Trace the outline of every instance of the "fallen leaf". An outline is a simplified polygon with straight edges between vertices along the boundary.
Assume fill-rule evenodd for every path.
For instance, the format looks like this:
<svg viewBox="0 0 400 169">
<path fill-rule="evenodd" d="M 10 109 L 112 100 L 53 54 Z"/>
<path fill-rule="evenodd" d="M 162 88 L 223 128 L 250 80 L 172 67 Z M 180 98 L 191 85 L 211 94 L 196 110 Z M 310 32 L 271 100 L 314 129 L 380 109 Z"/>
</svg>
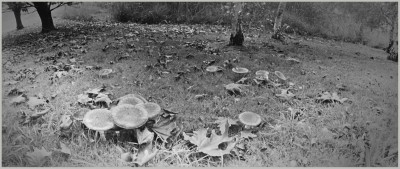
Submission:
<svg viewBox="0 0 400 169">
<path fill-rule="evenodd" d="M 320 96 L 316 98 L 318 102 L 319 101 L 323 103 L 326 102 L 334 102 L 336 101 L 340 103 L 343 103 L 349 99 L 345 98 L 340 99 L 340 98 L 336 92 L 335 92 L 331 94 L 328 92 L 324 92 L 324 93 L 320 95 Z"/>
<path fill-rule="evenodd" d="M 159 118 L 156 122 L 151 129 L 164 141 L 162 142 L 168 142 L 167 139 L 171 136 L 171 132 L 175 129 L 177 128 L 175 121 L 177 119 L 173 116 L 167 117 L 159 116 Z"/>
<path fill-rule="evenodd" d="M 13 104 L 18 105 L 16 104 L 24 103 L 26 100 L 25 96 L 24 98 L 23 95 L 20 95 L 20 96 L 13 98 L 10 102 L 11 105 L 15 105 Z"/>
<path fill-rule="evenodd" d="M 122 153 L 121 156 L 121 160 L 125 162 L 132 162 L 133 158 L 132 157 L 132 153 L 130 152 L 124 152 L 126 153 Z"/>
<path fill-rule="evenodd" d="M 281 89 L 280 88 L 281 92 L 280 94 L 276 94 L 276 96 L 283 98 L 286 100 L 289 100 L 295 96 L 294 94 L 289 91 L 289 89 Z"/>
<path fill-rule="evenodd" d="M 241 131 L 240 133 L 240 137 L 245 139 L 250 138 L 254 138 L 258 136 L 254 134 L 249 131 Z"/>
<path fill-rule="evenodd" d="M 225 124 L 225 132 L 222 133 L 222 135 L 217 135 L 213 129 L 210 138 L 206 137 L 207 133 L 207 129 L 204 128 L 197 131 L 194 131 L 192 136 L 188 136 L 184 131 L 183 133 L 184 139 L 189 141 L 197 146 L 197 150 L 201 152 L 205 153 L 211 156 L 222 156 L 226 154 L 230 154 L 230 152 L 235 146 L 237 142 L 238 141 L 232 141 L 236 138 L 232 137 L 228 137 L 228 130 L 226 130 L 226 128 L 229 128 L 229 124 L 226 122 Z M 219 146 L 222 143 L 227 143 L 225 150 L 220 149 Z"/>
<path fill-rule="evenodd" d="M 72 124 L 72 120 L 70 116 L 68 115 L 62 115 L 60 121 L 60 129 L 64 129 L 65 131 L 65 129 L 69 129 Z"/>
<path fill-rule="evenodd" d="M 159 150 L 157 148 L 153 148 L 152 143 L 148 144 L 141 149 L 139 149 L 139 151 L 135 160 L 134 163 L 136 163 L 140 166 L 142 166 L 153 158 L 154 158 L 156 154 L 157 154 Z"/>
<path fill-rule="evenodd" d="M 54 72 L 53 77 L 56 78 L 62 78 L 60 77 L 64 76 L 68 75 L 68 72 L 66 71 L 57 71 L 59 72 Z"/>
<path fill-rule="evenodd" d="M 70 148 L 69 148 L 64 144 L 60 142 L 60 145 L 61 149 L 59 151 L 62 153 L 69 155 L 71 155 L 71 151 Z"/>
<path fill-rule="evenodd" d="M 112 101 L 108 96 L 108 95 L 101 93 L 99 93 L 96 97 L 95 101 L 94 99 L 95 103 L 104 102 L 108 108 L 109 106 L 110 108 L 110 105 Z"/>
<path fill-rule="evenodd" d="M 90 96 L 91 95 L 96 96 L 101 92 L 105 91 L 105 86 L 101 86 L 103 87 L 99 87 L 94 89 L 89 89 L 86 91 L 84 92 Z"/>
<path fill-rule="evenodd" d="M 42 149 L 37 149 L 39 148 L 34 147 L 34 151 L 33 152 L 29 152 L 26 154 L 27 164 L 31 167 L 42 167 L 42 165 L 46 162 L 47 158 L 45 157 L 50 157 L 52 153 L 47 151 L 47 150 L 42 147 Z"/>
<path fill-rule="evenodd" d="M 231 94 L 240 95 L 242 92 L 242 87 L 246 85 L 240 84 L 231 83 L 229 84 L 224 86 L 227 91 Z"/>
<path fill-rule="evenodd" d="M 216 117 L 219 119 L 214 122 L 214 123 L 218 124 L 218 126 L 220 129 L 221 133 L 224 133 L 226 129 L 225 127 L 227 122 L 228 124 L 228 128 L 233 125 L 238 125 L 237 121 L 239 120 L 234 120 L 228 117 Z"/>
<path fill-rule="evenodd" d="M 85 105 L 89 102 L 92 101 L 93 101 L 93 99 L 88 97 L 88 95 L 83 94 L 79 94 L 81 95 L 78 95 L 78 103 Z"/>
<path fill-rule="evenodd" d="M 141 131 L 138 129 L 136 129 L 138 143 L 139 145 L 145 143 L 149 143 L 153 140 L 154 136 L 154 133 L 149 131 L 146 126 L 145 129 L 142 131 Z"/>
<path fill-rule="evenodd" d="M 52 109 L 48 108 L 44 110 L 43 111 L 37 112 L 31 115 L 31 118 L 37 118 L 46 114 Z"/>
<path fill-rule="evenodd" d="M 39 99 L 36 97 L 29 97 L 28 101 L 27 103 L 29 108 L 33 110 L 35 108 L 38 106 L 46 104 L 46 101 L 43 99 Z"/>
</svg>

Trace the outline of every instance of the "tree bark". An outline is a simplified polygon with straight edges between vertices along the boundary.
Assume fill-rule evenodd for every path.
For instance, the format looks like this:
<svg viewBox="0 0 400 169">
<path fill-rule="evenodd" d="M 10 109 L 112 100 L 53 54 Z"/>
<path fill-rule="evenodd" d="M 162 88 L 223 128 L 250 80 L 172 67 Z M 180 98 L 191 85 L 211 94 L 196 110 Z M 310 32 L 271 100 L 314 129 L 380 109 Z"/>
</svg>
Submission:
<svg viewBox="0 0 400 169">
<path fill-rule="evenodd" d="M 280 2 L 278 6 L 277 12 L 277 16 L 276 14 L 273 30 L 273 33 L 272 38 L 277 39 L 281 39 L 281 37 L 279 35 L 281 27 L 281 25 L 283 17 L 284 11 L 286 7 L 286 2 Z"/>
<path fill-rule="evenodd" d="M 12 10 L 14 14 L 16 20 L 17 30 L 23 29 L 24 27 L 22 23 L 21 16 L 21 8 L 16 8 Z"/>
<path fill-rule="evenodd" d="M 243 3 L 239 2 L 234 4 L 234 17 L 232 21 L 232 27 L 230 41 L 229 45 L 240 46 L 242 46 L 243 45 L 244 37 L 242 30 L 241 23 L 241 18 L 240 18 L 243 7 Z"/>
<path fill-rule="evenodd" d="M 36 9 L 38 13 L 42 23 L 42 33 L 46 33 L 56 29 L 54 25 L 51 13 L 50 6 L 47 2 L 33 2 Z"/>
<path fill-rule="evenodd" d="M 398 14 L 396 9 L 396 11 L 392 17 L 392 22 L 390 34 L 390 39 L 389 46 L 387 52 L 389 53 L 388 58 L 390 60 L 398 62 L 398 19 Z M 396 7 L 397 9 L 397 4 Z"/>
</svg>

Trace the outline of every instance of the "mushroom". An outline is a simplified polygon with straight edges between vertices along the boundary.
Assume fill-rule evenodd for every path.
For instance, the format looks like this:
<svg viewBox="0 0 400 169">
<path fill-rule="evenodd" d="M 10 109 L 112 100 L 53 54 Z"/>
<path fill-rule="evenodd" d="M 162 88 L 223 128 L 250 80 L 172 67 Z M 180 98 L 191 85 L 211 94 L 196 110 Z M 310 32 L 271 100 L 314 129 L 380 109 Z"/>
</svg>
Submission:
<svg viewBox="0 0 400 169">
<path fill-rule="evenodd" d="M 284 81 L 288 80 L 286 79 L 288 78 L 284 76 L 284 74 L 279 71 L 276 71 L 274 72 L 277 77 Z"/>
<path fill-rule="evenodd" d="M 138 98 L 144 102 L 144 103 L 148 102 L 145 98 L 140 95 L 136 94 L 127 94 L 127 95 L 120 97 L 118 100 L 128 97 L 134 97 Z"/>
<path fill-rule="evenodd" d="M 106 109 L 95 109 L 87 112 L 84 116 L 82 121 L 84 125 L 88 128 L 97 132 L 99 132 L 101 140 L 102 139 L 103 140 L 107 139 L 105 137 L 104 131 L 111 129 L 115 127 L 111 114 L 111 111 L 110 111 Z"/>
<path fill-rule="evenodd" d="M 151 119 L 152 119 L 156 117 L 160 114 L 161 114 L 161 107 L 156 103 L 150 102 L 146 102 L 148 103 L 138 104 L 137 103 L 136 107 L 140 107 L 145 109 L 146 110 L 148 114 L 148 118 Z"/>
<path fill-rule="evenodd" d="M 222 70 L 222 68 L 218 66 L 208 66 L 206 69 L 207 73 L 208 72 L 214 73 Z"/>
<path fill-rule="evenodd" d="M 245 125 L 245 129 L 246 129 L 257 126 L 261 123 L 261 116 L 255 113 L 247 111 L 244 112 L 240 114 L 239 115 L 239 121 L 243 124 Z"/>
<path fill-rule="evenodd" d="M 239 74 L 245 74 L 249 72 L 250 71 L 246 68 L 238 67 L 234 68 L 232 68 L 232 71 Z"/>
<path fill-rule="evenodd" d="M 119 100 L 118 105 L 127 104 L 135 105 L 145 103 L 143 100 L 145 98 L 141 99 L 136 96 L 138 95 L 130 94 L 125 96 L 124 96 L 118 99 Z"/>
<path fill-rule="evenodd" d="M 114 71 L 111 69 L 103 69 L 99 71 L 99 77 L 104 77 L 104 76 L 108 77 L 109 75 L 110 74 Z"/>
<path fill-rule="evenodd" d="M 144 108 L 128 104 L 123 104 L 115 106 L 111 110 L 112 117 L 113 119 L 115 124 L 119 127 L 126 129 L 135 129 L 142 126 L 143 125 L 147 122 L 148 118 L 148 114 L 146 110 Z"/>
<path fill-rule="evenodd" d="M 249 71 L 247 68 L 237 67 L 236 68 L 232 68 L 232 71 L 235 72 L 236 76 L 233 76 L 236 78 L 232 80 L 236 81 L 244 77 Z"/>
<path fill-rule="evenodd" d="M 256 79 L 261 81 L 265 81 L 269 79 L 268 78 L 269 72 L 265 70 L 259 70 L 255 72 L 256 76 Z"/>
</svg>

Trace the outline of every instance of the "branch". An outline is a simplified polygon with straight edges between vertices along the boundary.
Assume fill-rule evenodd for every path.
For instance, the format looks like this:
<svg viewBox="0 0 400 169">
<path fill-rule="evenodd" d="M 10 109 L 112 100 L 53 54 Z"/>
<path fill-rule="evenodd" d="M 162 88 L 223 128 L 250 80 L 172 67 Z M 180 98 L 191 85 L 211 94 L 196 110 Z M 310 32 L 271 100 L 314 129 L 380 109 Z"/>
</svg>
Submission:
<svg viewBox="0 0 400 169">
<path fill-rule="evenodd" d="M 24 3 L 27 5 L 24 7 L 28 7 L 26 8 L 30 7 L 34 7 L 34 4 L 32 4 L 28 2 Z"/>
<path fill-rule="evenodd" d="M 67 3 L 61 2 L 57 5 L 57 6 L 52 9 L 49 10 L 52 11 L 53 11 L 53 10 L 58 8 L 66 4 Z"/>
</svg>

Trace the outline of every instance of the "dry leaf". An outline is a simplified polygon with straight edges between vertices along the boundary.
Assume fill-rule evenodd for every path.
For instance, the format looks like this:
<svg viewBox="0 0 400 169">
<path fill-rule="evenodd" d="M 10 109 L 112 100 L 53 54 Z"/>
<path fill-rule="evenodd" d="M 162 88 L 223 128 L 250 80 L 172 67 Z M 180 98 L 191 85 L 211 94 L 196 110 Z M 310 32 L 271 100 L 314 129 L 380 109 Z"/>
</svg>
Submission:
<svg viewBox="0 0 400 169">
<path fill-rule="evenodd" d="M 132 160 L 132 153 L 130 152 L 125 152 L 127 153 L 122 153 L 121 156 L 121 160 L 125 162 L 132 162 L 133 158 Z"/>
<path fill-rule="evenodd" d="M 276 94 L 276 96 L 283 98 L 286 100 L 289 100 L 295 96 L 294 94 L 289 91 L 289 89 L 281 89 L 280 88 L 281 92 L 280 94 Z"/>
<path fill-rule="evenodd" d="M 222 156 L 226 154 L 229 154 L 230 152 L 235 146 L 237 142 L 232 140 L 236 139 L 233 137 L 228 137 L 228 130 L 226 130 L 229 126 L 228 122 L 226 122 L 225 125 L 225 132 L 222 133 L 222 135 L 217 135 L 213 129 L 210 138 L 206 137 L 207 133 L 207 129 L 204 129 L 204 128 L 194 132 L 192 136 L 189 136 L 185 133 L 183 133 L 184 139 L 189 141 L 197 146 L 198 151 L 205 153 L 211 156 Z M 227 143 L 227 147 L 223 150 L 218 147 L 222 143 Z"/>
<path fill-rule="evenodd" d="M 105 103 L 107 107 L 110 107 L 110 105 L 112 101 L 108 96 L 108 95 L 101 93 L 99 93 L 94 101 L 96 102 L 94 103 L 103 102 Z"/>
<path fill-rule="evenodd" d="M 155 148 L 153 150 L 153 147 L 151 143 L 147 145 L 138 151 L 140 152 L 138 153 L 136 158 L 134 162 L 135 163 L 136 163 L 140 166 L 142 166 L 153 158 L 154 158 L 156 154 L 157 154 L 159 150 Z"/>
<path fill-rule="evenodd" d="M 228 124 L 228 128 L 232 125 L 238 125 L 237 121 L 239 120 L 234 120 L 228 117 L 229 118 L 225 117 L 216 117 L 219 119 L 217 120 L 213 123 L 217 123 L 219 128 L 220 128 L 221 133 L 224 133 L 226 129 L 225 127 L 227 122 Z"/>
<path fill-rule="evenodd" d="M 52 109 L 48 108 L 44 110 L 43 111 L 37 112 L 31 115 L 31 118 L 37 118 L 46 114 Z"/>
<path fill-rule="evenodd" d="M 136 129 L 138 143 L 139 145 L 145 143 L 149 143 L 153 140 L 154 136 L 154 133 L 149 131 L 146 126 L 145 129 L 142 131 L 141 131 L 138 129 Z"/>
<path fill-rule="evenodd" d="M 53 77 L 56 78 L 61 78 L 63 76 L 68 75 L 68 72 L 66 71 L 57 71 L 59 72 L 54 72 Z"/>
<path fill-rule="evenodd" d="M 318 100 L 316 101 L 321 101 L 322 103 L 325 102 L 334 102 L 336 101 L 342 103 L 346 101 L 347 100 L 349 99 L 345 98 L 340 99 L 336 92 L 332 93 L 332 95 L 328 92 L 324 92 L 322 95 L 316 98 Z"/>
<path fill-rule="evenodd" d="M 60 148 L 61 146 L 60 152 L 68 155 L 71 155 L 71 150 L 64 144 L 60 142 Z"/>
<path fill-rule="evenodd" d="M 162 142 L 167 142 L 167 139 L 171 136 L 171 132 L 175 129 L 177 128 L 176 125 L 174 116 L 173 116 L 169 118 L 167 117 L 165 118 L 161 116 L 159 116 L 159 118 L 156 123 L 155 123 L 151 129 L 164 141 Z"/>
<path fill-rule="evenodd" d="M 42 149 L 37 149 L 39 148 L 34 147 L 34 151 L 32 152 L 28 152 L 26 155 L 27 164 L 31 167 L 42 167 L 42 166 L 46 161 L 47 157 L 50 157 L 52 153 L 47 151 L 47 150 L 42 147 Z"/>
<path fill-rule="evenodd" d="M 60 129 L 69 129 L 72 124 L 72 120 L 70 116 L 68 115 L 62 115 L 60 121 Z"/>
<path fill-rule="evenodd" d="M 241 131 L 240 134 L 241 132 L 240 137 L 245 139 L 248 138 L 254 138 L 258 136 L 254 134 L 249 131 Z"/>
<path fill-rule="evenodd" d="M 84 94 L 80 94 L 79 96 L 78 94 L 78 103 L 85 105 L 89 102 L 94 100 L 88 97 L 88 96 Z"/>
<path fill-rule="evenodd" d="M 46 104 L 46 101 L 43 99 L 39 99 L 36 97 L 29 97 L 29 99 L 27 103 L 29 108 L 33 110 L 36 106 L 38 106 Z"/>
<path fill-rule="evenodd" d="M 225 85 L 225 89 L 231 94 L 240 95 L 242 92 L 242 87 L 246 85 L 240 84 L 230 83 L 232 84 Z"/>
<path fill-rule="evenodd" d="M 13 98 L 10 102 L 11 105 L 15 105 L 13 104 L 18 105 L 16 104 L 24 103 L 26 100 L 25 96 L 24 98 L 23 95 L 20 95 L 20 96 Z"/>
</svg>

